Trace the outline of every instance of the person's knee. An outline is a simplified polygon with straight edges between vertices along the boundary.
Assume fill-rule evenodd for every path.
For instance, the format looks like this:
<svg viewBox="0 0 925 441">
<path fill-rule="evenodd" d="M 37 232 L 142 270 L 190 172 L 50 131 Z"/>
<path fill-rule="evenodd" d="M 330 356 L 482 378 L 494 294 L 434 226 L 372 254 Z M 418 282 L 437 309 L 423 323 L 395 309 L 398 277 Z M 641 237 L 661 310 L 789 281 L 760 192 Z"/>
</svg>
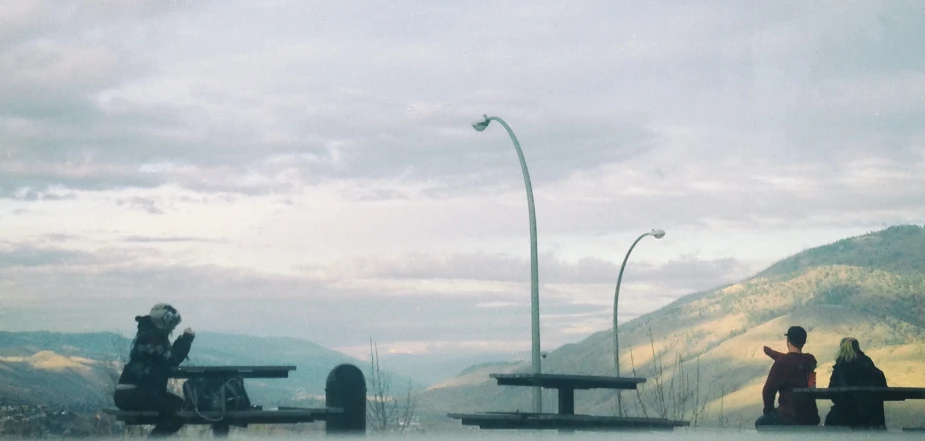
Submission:
<svg viewBox="0 0 925 441">
<path fill-rule="evenodd" d="M 176 395 L 168 394 L 165 405 L 166 410 L 170 412 L 176 412 L 182 409 L 184 404 L 184 399 Z"/>
</svg>

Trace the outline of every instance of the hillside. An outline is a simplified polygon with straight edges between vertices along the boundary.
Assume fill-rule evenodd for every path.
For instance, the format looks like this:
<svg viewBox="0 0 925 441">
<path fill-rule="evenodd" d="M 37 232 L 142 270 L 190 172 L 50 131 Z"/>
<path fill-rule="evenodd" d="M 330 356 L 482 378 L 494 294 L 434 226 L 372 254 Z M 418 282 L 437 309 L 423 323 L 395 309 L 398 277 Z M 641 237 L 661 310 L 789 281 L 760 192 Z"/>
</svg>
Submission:
<svg viewBox="0 0 925 441">
<path fill-rule="evenodd" d="M 828 383 L 837 342 L 844 336 L 854 336 L 886 374 L 889 384 L 897 386 L 925 386 L 925 233 L 925 227 L 898 226 L 805 251 L 781 261 L 753 277 L 733 285 L 684 297 L 661 309 L 620 325 L 621 363 L 623 375 L 637 374 L 650 379 L 639 393 L 624 393 L 624 406 L 631 415 L 658 414 L 689 419 L 710 426 L 750 426 L 760 411 L 760 389 L 771 363 L 761 351 L 763 344 L 784 351 L 784 331 L 791 325 L 800 324 L 810 331 L 806 351 L 815 354 L 821 365 L 817 370 L 820 386 Z M 457 384 L 446 382 L 446 387 L 434 387 L 420 395 L 419 400 L 435 413 L 454 411 L 523 410 L 532 408 L 529 389 L 497 387 L 485 374 L 481 383 L 473 384 L 471 375 Z M 551 352 L 543 364 L 543 372 L 612 375 L 612 334 L 608 329 Z M 575 411 L 602 415 L 613 414 L 615 407 L 614 392 L 580 392 Z M 887 403 L 888 425 L 919 424 L 912 412 L 925 413 L 925 402 Z M 551 411 L 555 405 L 554 392 L 545 393 L 544 406 Z M 828 411 L 828 402 L 819 401 L 821 415 Z M 656 379 L 657 365 L 661 369 L 660 388 Z M 523 363 L 518 371 L 529 371 L 529 366 Z"/>
<path fill-rule="evenodd" d="M 107 363 L 80 357 L 70 357 L 50 351 L 40 351 L 28 356 L 0 356 L 0 405 L 49 404 L 52 397 L 56 398 L 55 403 L 66 403 L 68 408 L 79 410 L 90 410 L 97 409 L 109 402 L 108 396 L 113 390 L 112 368 Z"/>
<path fill-rule="evenodd" d="M 131 339 L 111 333 L 69 334 L 48 332 L 0 332 L 0 397 L 9 402 L 19 404 L 53 404 L 71 407 L 96 407 L 109 402 L 110 390 L 121 369 L 120 364 L 129 351 Z M 295 365 L 298 369 L 287 379 L 247 380 L 248 392 L 255 402 L 271 405 L 323 398 L 327 374 L 340 363 L 354 363 L 366 372 L 370 368 L 368 363 L 304 340 L 294 338 L 262 337 L 202 332 L 197 334 L 187 365 Z M 408 384 L 408 378 L 395 375 L 396 384 Z M 415 388 L 424 388 L 420 384 L 412 383 Z"/>
</svg>

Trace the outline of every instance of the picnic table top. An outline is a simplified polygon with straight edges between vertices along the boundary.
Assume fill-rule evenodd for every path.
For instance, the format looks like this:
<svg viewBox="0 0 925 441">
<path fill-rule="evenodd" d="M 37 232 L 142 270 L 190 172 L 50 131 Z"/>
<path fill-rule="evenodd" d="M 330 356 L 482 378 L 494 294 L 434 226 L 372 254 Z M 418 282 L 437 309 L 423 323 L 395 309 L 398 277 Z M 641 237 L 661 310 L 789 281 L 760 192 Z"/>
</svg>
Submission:
<svg viewBox="0 0 925 441">
<path fill-rule="evenodd" d="M 829 399 L 835 396 L 850 394 L 862 393 L 873 394 L 886 401 L 903 401 L 909 399 L 925 399 L 925 388 L 907 387 L 879 387 L 853 386 L 851 387 L 815 388 L 797 388 L 793 389 L 794 393 L 808 394 L 817 399 Z"/>
<path fill-rule="evenodd" d="M 192 378 L 196 377 L 219 378 L 226 378 L 240 375 L 242 378 L 287 378 L 290 371 L 296 370 L 296 366 L 180 366 L 172 369 L 170 378 Z"/>
<path fill-rule="evenodd" d="M 543 373 L 538 374 L 532 373 L 522 374 L 490 374 L 489 376 L 496 379 L 498 385 L 519 386 L 536 386 L 555 389 L 636 389 L 637 385 L 646 381 L 644 378 L 621 377 L 578 375 Z"/>
<path fill-rule="evenodd" d="M 343 413 L 341 408 L 296 408 L 288 407 L 271 410 L 215 411 L 202 411 L 182 410 L 175 414 L 184 420 L 185 424 L 198 425 L 212 425 L 218 422 L 233 425 L 262 424 L 287 424 L 313 422 L 317 420 L 325 420 L 328 415 Z M 160 415 L 157 411 L 125 411 L 114 408 L 108 408 L 103 411 L 130 425 L 144 425 L 158 423 Z"/>
<path fill-rule="evenodd" d="M 688 426 L 690 422 L 655 418 L 622 417 L 610 416 L 580 415 L 565 415 L 553 413 L 490 412 L 469 414 L 459 413 L 449 413 L 448 417 L 455 419 L 460 419 L 463 425 L 476 425 L 483 429 L 571 429 L 576 430 L 657 429 L 670 430 L 676 427 Z"/>
</svg>

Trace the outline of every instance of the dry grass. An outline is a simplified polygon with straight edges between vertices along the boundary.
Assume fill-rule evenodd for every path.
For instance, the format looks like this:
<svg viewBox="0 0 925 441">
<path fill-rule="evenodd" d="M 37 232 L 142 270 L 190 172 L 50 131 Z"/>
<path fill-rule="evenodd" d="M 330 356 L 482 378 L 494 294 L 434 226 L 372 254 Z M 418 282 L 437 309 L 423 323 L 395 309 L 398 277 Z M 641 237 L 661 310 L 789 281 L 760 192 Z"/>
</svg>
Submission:
<svg viewBox="0 0 925 441">
<path fill-rule="evenodd" d="M 11 363 L 24 363 L 35 369 L 50 371 L 61 371 L 69 369 L 77 371 L 90 371 L 92 365 L 96 364 L 95 361 L 77 357 L 68 357 L 60 355 L 52 351 L 41 351 L 31 356 L 25 357 L 0 357 L 0 362 Z"/>
</svg>

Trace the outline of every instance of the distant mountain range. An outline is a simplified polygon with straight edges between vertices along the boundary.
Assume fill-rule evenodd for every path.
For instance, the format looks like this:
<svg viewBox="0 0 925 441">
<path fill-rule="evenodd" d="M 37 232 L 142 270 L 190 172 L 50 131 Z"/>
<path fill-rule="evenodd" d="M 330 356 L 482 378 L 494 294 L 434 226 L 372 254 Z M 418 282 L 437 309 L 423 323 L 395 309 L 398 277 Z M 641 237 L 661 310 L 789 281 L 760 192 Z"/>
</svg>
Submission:
<svg viewBox="0 0 925 441">
<path fill-rule="evenodd" d="M 121 364 L 129 352 L 131 339 L 112 333 L 69 334 L 46 332 L 0 332 L 0 399 L 10 402 L 28 404 L 45 404 L 52 403 L 74 407 L 97 407 L 109 403 L 111 388 L 121 371 Z M 292 338 L 262 337 L 202 332 L 197 333 L 193 351 L 185 365 L 294 365 L 298 368 L 286 379 L 247 380 L 248 391 L 254 401 L 270 405 L 323 398 L 327 376 L 331 369 L 342 363 L 355 364 L 368 373 L 369 362 L 356 359 L 305 340 Z M 410 378 L 394 373 L 394 384 L 408 385 Z M 412 388 L 421 389 L 425 385 L 411 381 Z"/>
<path fill-rule="evenodd" d="M 784 332 L 790 325 L 802 325 L 810 332 L 806 350 L 819 359 L 818 384 L 827 385 L 837 343 L 843 336 L 854 336 L 884 372 L 891 386 L 925 386 L 925 228 L 906 224 L 807 250 L 776 263 L 766 270 L 739 283 L 683 297 L 668 306 L 620 325 L 622 375 L 648 378 L 640 391 L 623 393 L 627 414 L 679 418 L 710 426 L 750 426 L 761 410 L 760 391 L 771 362 L 762 352 L 763 344 L 784 351 Z M 128 352 L 130 340 L 115 334 L 5 333 L 0 331 L 0 401 L 70 404 L 91 407 L 107 403 L 120 358 Z M 433 359 L 413 356 L 382 357 L 384 366 L 424 380 L 412 384 L 417 390 L 433 384 L 417 394 L 417 415 L 433 425 L 459 429 L 459 422 L 446 419 L 445 412 L 532 410 L 531 394 L 527 388 L 499 387 L 487 375 L 497 372 L 530 372 L 522 354 L 499 354 L 484 358 Z M 248 380 L 248 389 L 256 402 L 272 405 L 323 396 L 327 373 L 339 363 L 353 363 L 368 373 L 370 364 L 304 340 L 207 333 L 197 333 L 191 364 L 295 364 L 299 369 L 288 379 Z M 552 351 L 543 361 L 543 372 L 612 375 L 612 332 L 605 330 Z M 614 392 L 581 390 L 576 397 L 576 412 L 611 416 L 616 411 Z M 892 426 L 914 426 L 925 412 L 925 402 L 887 403 L 887 423 Z M 546 411 L 555 411 L 555 392 L 544 393 Z M 392 385 L 408 385 L 408 376 L 395 375 Z M 822 415 L 828 410 L 828 402 L 819 401 Z M 447 378 L 447 372 L 462 370 L 458 376 Z"/>
<path fill-rule="evenodd" d="M 454 355 L 442 353 L 434 354 L 380 354 L 381 364 L 392 371 L 400 373 L 414 379 L 418 383 L 425 386 L 429 386 L 453 379 L 472 367 L 486 363 L 507 363 L 529 359 L 530 353 L 514 352 L 500 352 L 498 353 L 475 353 Z"/>
<path fill-rule="evenodd" d="M 757 275 L 739 283 L 691 295 L 620 326 L 622 375 L 649 378 L 639 394 L 624 391 L 624 407 L 629 414 L 681 418 L 706 425 L 750 427 L 761 410 L 761 390 L 771 362 L 762 352 L 762 345 L 785 351 L 783 334 L 790 325 L 803 325 L 810 334 L 805 350 L 815 355 L 820 364 L 817 373 L 820 386 L 827 385 L 837 344 L 844 335 L 859 338 L 863 348 L 886 374 L 889 385 L 925 387 L 925 228 L 906 224 L 807 250 L 777 263 Z M 490 365 L 431 388 L 419 395 L 419 402 L 436 417 L 447 412 L 532 410 L 531 392 L 527 388 L 499 387 L 487 375 L 493 372 L 529 372 L 530 366 L 526 363 Z M 613 335 L 609 329 L 551 352 L 543 362 L 543 372 L 606 375 L 613 375 Z M 614 392 L 588 391 L 576 395 L 576 412 L 613 416 L 616 409 Z M 893 426 L 919 426 L 925 402 L 887 403 L 887 423 Z M 547 392 L 543 403 L 547 411 L 555 411 L 555 392 Z M 819 401 L 823 418 L 830 403 Z"/>
</svg>

